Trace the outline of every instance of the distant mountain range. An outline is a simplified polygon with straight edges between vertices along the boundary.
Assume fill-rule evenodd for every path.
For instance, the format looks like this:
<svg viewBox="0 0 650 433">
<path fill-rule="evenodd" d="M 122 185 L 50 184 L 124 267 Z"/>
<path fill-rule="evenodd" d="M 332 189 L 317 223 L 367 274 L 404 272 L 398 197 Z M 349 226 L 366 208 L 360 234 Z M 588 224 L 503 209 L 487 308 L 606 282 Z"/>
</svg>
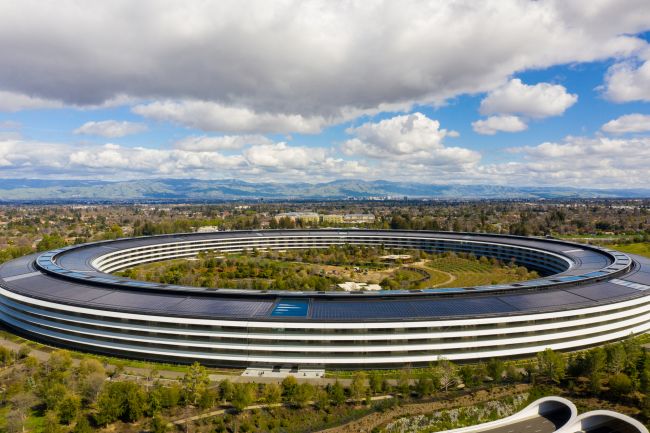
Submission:
<svg viewBox="0 0 650 433">
<path fill-rule="evenodd" d="M 49 180 L 27 179 L 0 179 L 0 202 L 36 202 L 40 201 L 55 202 L 168 201 L 212 201 L 254 199 L 290 200 L 313 199 L 333 200 L 338 199 L 424 198 L 453 200 L 460 199 L 550 199 L 573 198 L 650 198 L 650 189 L 586 189 L 563 187 L 522 187 L 479 185 L 442 185 L 407 182 L 350 180 L 339 180 L 321 183 L 297 183 L 247 182 L 239 180 L 153 179 L 112 182 L 95 180 Z"/>
</svg>

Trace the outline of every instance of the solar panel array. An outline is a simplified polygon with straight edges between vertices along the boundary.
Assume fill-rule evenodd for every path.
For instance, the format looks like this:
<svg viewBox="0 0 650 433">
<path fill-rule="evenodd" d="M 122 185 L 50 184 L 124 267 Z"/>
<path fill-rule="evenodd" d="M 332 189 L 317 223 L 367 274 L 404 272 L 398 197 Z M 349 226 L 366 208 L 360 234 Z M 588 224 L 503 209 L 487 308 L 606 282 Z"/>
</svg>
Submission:
<svg viewBox="0 0 650 433">
<path fill-rule="evenodd" d="M 363 295 L 365 299 L 342 299 L 354 297 L 355 293 L 329 293 L 322 295 L 307 294 L 301 299 L 299 293 L 260 295 L 257 291 L 240 292 L 232 290 L 200 294 L 190 293 L 205 290 L 198 288 L 188 289 L 187 293 L 164 293 L 165 290 L 183 290 L 188 288 L 147 282 L 140 282 L 106 275 L 92 269 L 89 264 L 93 257 L 122 249 L 175 241 L 212 239 L 215 234 L 168 236 L 122 240 L 117 243 L 97 243 L 59 255 L 55 264 L 54 257 L 64 249 L 44 253 L 37 258 L 43 266 L 66 277 L 84 278 L 93 285 L 61 279 L 45 274 L 26 275 L 35 271 L 32 265 L 35 256 L 18 259 L 0 266 L 0 278 L 24 274 L 23 278 L 2 283 L 13 291 L 73 304 L 83 304 L 121 311 L 147 311 L 164 314 L 206 317 L 279 319 L 285 317 L 297 320 L 376 320 L 400 318 L 429 318 L 500 314 L 514 314 L 527 311 L 542 311 L 638 295 L 638 290 L 624 285 L 601 282 L 579 285 L 587 279 L 601 279 L 609 273 L 599 269 L 612 263 L 606 256 L 592 250 L 539 240 L 520 238 L 508 238 L 507 242 L 532 248 L 539 248 L 570 256 L 580 264 L 567 272 L 543 280 L 469 288 L 436 288 L 417 291 L 382 291 Z M 372 231 L 288 231 L 284 232 L 238 232 L 218 233 L 224 239 L 253 235 L 259 237 L 333 234 L 341 236 L 342 241 L 351 236 L 386 234 Z M 631 283 L 650 284 L 650 260 L 646 260 L 645 268 L 625 276 Z M 483 235 L 465 235 L 462 239 L 485 242 L 495 242 L 495 237 Z M 519 288 L 511 294 L 487 295 L 487 291 L 512 289 Z M 459 235 L 435 233 L 435 238 L 459 240 Z M 422 237 L 422 232 L 397 232 L 402 237 Z M 540 289 L 546 285 L 552 286 L 565 283 L 567 287 Z M 623 262 L 628 258 L 623 254 L 611 252 Z M 121 282 L 122 287 L 113 284 L 116 280 Z M 527 288 L 540 290 L 531 292 Z"/>
</svg>

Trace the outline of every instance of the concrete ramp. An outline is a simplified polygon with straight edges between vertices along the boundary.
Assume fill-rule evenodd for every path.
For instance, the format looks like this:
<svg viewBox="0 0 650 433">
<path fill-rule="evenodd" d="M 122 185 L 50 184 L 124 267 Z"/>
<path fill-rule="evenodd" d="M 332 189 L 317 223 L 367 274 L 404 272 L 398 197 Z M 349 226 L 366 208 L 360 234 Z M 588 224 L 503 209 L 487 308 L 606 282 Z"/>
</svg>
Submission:
<svg viewBox="0 0 650 433">
<path fill-rule="evenodd" d="M 561 397 L 552 396 L 542 398 L 535 401 L 517 413 L 502 419 L 474 426 L 460 428 L 446 431 L 445 433 L 516 433 L 521 432 L 554 433 L 574 420 L 577 416 L 577 410 L 574 404 L 570 401 Z"/>
<path fill-rule="evenodd" d="M 597 410 L 582 414 L 578 416 L 561 429 L 556 433 L 648 433 L 648 429 L 638 421 L 628 416 L 616 412 L 604 410 Z"/>
</svg>

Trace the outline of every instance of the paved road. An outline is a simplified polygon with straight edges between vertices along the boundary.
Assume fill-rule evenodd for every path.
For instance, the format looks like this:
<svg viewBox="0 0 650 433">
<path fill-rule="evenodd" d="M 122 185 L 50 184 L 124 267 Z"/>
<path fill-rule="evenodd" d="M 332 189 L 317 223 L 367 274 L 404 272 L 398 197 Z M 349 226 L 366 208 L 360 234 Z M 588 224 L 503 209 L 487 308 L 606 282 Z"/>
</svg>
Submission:
<svg viewBox="0 0 650 433">
<path fill-rule="evenodd" d="M 570 412 L 568 408 L 564 408 L 562 409 L 547 413 L 541 416 L 537 416 L 512 424 L 505 426 L 483 431 L 482 433 L 553 433 L 568 420 L 570 416 Z"/>
</svg>

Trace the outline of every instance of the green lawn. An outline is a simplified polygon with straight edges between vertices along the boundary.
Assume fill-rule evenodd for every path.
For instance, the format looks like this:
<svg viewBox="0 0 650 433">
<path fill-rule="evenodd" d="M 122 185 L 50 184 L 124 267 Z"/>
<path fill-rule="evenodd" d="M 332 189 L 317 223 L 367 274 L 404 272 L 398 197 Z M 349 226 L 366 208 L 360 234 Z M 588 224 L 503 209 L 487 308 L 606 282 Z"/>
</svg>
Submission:
<svg viewBox="0 0 650 433">
<path fill-rule="evenodd" d="M 538 277 L 536 273 L 527 272 L 525 275 L 518 272 L 516 268 L 505 267 L 482 261 L 455 256 L 440 256 L 427 262 L 427 267 L 454 275 L 456 279 L 438 287 L 461 287 L 492 284 L 499 284 L 525 280 Z"/>
<path fill-rule="evenodd" d="M 613 249 L 632 254 L 636 254 L 650 258 L 650 242 L 643 242 L 641 243 L 620 244 L 620 245 L 616 244 L 608 246 Z"/>
</svg>

